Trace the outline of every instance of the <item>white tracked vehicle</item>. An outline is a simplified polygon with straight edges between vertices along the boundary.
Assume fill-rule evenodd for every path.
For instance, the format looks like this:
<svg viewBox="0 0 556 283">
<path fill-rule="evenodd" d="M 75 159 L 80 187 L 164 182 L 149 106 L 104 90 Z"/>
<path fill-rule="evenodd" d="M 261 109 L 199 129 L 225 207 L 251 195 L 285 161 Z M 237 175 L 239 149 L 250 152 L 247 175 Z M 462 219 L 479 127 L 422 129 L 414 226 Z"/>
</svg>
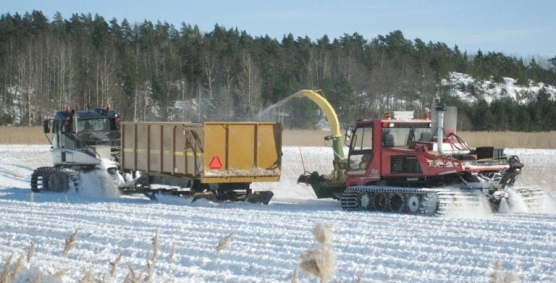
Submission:
<svg viewBox="0 0 556 283">
<path fill-rule="evenodd" d="M 97 108 L 93 110 L 79 111 L 70 110 L 66 105 L 65 110 L 55 112 L 55 118 L 43 121 L 43 129 L 45 134 L 52 133 L 51 148 L 53 167 L 40 167 L 33 172 L 31 178 L 31 189 L 35 192 L 48 191 L 65 192 L 72 188 L 78 191 L 80 186 L 79 173 L 95 170 L 106 170 L 114 178 L 118 177 L 117 172 L 119 165 L 118 157 L 120 153 L 120 114 L 116 111 L 111 109 L 108 103 L 105 108 Z"/>
</svg>

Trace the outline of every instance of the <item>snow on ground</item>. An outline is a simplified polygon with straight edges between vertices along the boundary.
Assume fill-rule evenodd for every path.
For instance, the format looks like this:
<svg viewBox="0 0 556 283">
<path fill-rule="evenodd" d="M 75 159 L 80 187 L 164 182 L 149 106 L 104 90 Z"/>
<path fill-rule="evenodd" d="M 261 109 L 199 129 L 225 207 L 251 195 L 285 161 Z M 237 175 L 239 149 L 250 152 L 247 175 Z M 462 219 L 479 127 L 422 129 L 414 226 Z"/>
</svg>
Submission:
<svg viewBox="0 0 556 283">
<path fill-rule="evenodd" d="M 42 282 L 78 282 L 89 272 L 106 282 L 123 282 L 131 268 L 144 279 L 153 256 L 153 237 L 158 234 L 159 251 L 154 264 L 153 282 L 291 282 L 300 254 L 317 245 L 310 231 L 318 222 L 334 224 L 332 244 L 336 259 L 334 282 L 355 282 L 358 276 L 365 282 L 487 282 L 497 260 L 502 260 L 502 269 L 511 271 L 523 282 L 553 282 L 556 277 L 556 214 L 550 211 L 543 213 L 507 213 L 480 215 L 473 217 L 426 217 L 381 213 L 343 212 L 336 201 L 315 199 L 310 187 L 296 184 L 297 178 L 304 170 L 326 172 L 331 170 L 332 149 L 317 147 L 284 147 L 282 182 L 255 184 L 254 189 L 273 189 L 276 198 L 267 206 L 242 203 L 212 203 L 205 201 L 191 203 L 187 198 L 161 197 L 155 203 L 142 196 L 107 198 L 93 194 L 30 193 L 29 178 L 34 168 L 50 165 L 49 146 L 2 145 L 0 151 L 0 271 L 9 257 L 14 253 L 13 263 L 21 256 L 26 257 L 32 243 L 35 251 L 29 262 L 25 262 L 14 282 L 27 282 L 39 277 Z M 521 179 L 528 185 L 540 185 L 553 194 L 555 181 L 552 177 L 556 150 L 513 149 L 507 152 L 518 154 L 527 167 Z M 221 238 L 231 234 L 231 247 L 216 254 L 216 248 Z M 75 246 L 64 256 L 65 241 L 77 230 Z M 299 282 L 319 282 L 313 277 L 300 271 Z M 112 276 L 110 263 L 115 261 L 122 254 Z"/>
</svg>

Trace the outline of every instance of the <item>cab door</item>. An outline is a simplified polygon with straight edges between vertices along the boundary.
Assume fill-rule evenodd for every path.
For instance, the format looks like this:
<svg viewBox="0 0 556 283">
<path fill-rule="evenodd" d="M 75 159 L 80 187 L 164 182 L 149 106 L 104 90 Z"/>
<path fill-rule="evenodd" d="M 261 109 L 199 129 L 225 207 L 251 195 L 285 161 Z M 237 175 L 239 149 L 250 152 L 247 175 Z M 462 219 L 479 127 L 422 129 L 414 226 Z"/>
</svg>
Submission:
<svg viewBox="0 0 556 283">
<path fill-rule="evenodd" d="M 360 124 L 354 129 L 353 136 L 351 140 L 349 151 L 348 162 L 347 170 L 349 175 L 365 175 L 367 168 L 372 161 L 374 156 L 373 147 L 373 126 L 370 122 L 366 124 Z"/>
</svg>

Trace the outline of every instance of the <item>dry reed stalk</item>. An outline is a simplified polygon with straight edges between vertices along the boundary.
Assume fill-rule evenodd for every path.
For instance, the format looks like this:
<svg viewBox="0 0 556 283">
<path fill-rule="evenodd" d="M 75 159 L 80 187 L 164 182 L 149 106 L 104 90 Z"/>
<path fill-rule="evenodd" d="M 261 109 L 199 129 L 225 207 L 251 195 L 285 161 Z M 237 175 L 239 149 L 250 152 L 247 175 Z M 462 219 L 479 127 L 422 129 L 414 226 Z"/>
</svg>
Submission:
<svg viewBox="0 0 556 283">
<path fill-rule="evenodd" d="M 77 234 L 78 230 L 77 228 L 71 236 L 66 239 L 65 240 L 65 244 L 63 252 L 63 256 L 66 257 L 75 244 L 77 239 Z"/>
<path fill-rule="evenodd" d="M 158 256 L 159 252 L 160 244 L 159 246 L 158 234 L 158 230 L 157 230 L 154 237 L 151 239 L 153 246 L 153 250 L 152 261 L 155 262 Z"/>
<path fill-rule="evenodd" d="M 3 269 L 2 272 L 1 274 L 0 272 L 0 282 L 5 283 L 10 283 L 11 281 L 10 274 L 9 269 L 10 271 L 10 267 L 14 254 L 12 253 L 7 259 Z"/>
<path fill-rule="evenodd" d="M 544 132 L 518 132 L 502 131 L 478 132 L 462 131 L 457 133 L 470 147 L 491 146 L 513 148 L 529 148 L 552 149 L 556 149 L 556 131 Z M 328 131 L 308 130 L 284 130 L 282 134 L 284 146 L 325 146 L 324 137 L 330 134 Z"/>
<path fill-rule="evenodd" d="M 140 277 L 141 279 L 141 275 L 136 273 L 132 266 L 130 265 L 128 265 L 129 271 L 124 280 L 124 283 L 137 283 L 141 282 Z"/>
<path fill-rule="evenodd" d="M 33 241 L 27 252 L 27 262 L 31 262 L 30 261 L 34 255 L 35 253 L 35 245 Z"/>
<path fill-rule="evenodd" d="M 144 281 L 148 282 L 152 282 L 152 281 L 154 277 L 154 268 L 155 264 L 154 260 L 151 264 L 151 262 L 147 260 L 147 275 L 146 273 Z"/>
<path fill-rule="evenodd" d="M 301 261 L 300 266 L 302 270 L 310 274 L 315 276 L 319 279 L 321 283 L 327 282 L 332 278 L 334 274 L 335 258 L 335 254 L 331 247 L 327 245 L 322 245 L 316 248 L 307 250 L 306 252 L 301 255 Z"/>
<path fill-rule="evenodd" d="M 514 148 L 531 148 L 556 149 L 556 131 L 544 132 L 511 132 L 507 131 L 501 132 L 496 132 L 492 131 L 488 132 L 475 132 L 464 131 L 456 133 L 472 147 L 483 146 L 492 146 Z M 0 144 L 48 144 L 48 141 L 42 132 L 42 127 L 14 127 L 0 126 Z M 310 130 L 291 130 L 285 129 L 282 134 L 283 146 L 326 146 L 324 137 L 330 135 L 330 131 Z"/>
<path fill-rule="evenodd" d="M 60 280 L 67 272 L 71 270 L 70 268 L 65 268 L 67 269 L 63 269 L 53 274 L 50 275 L 55 279 Z"/>
<path fill-rule="evenodd" d="M 110 262 L 110 267 L 111 267 L 110 271 L 110 275 L 113 276 L 114 276 L 116 269 L 117 266 L 121 259 L 123 255 L 120 251 L 120 253 L 119 256 L 112 262 Z"/>
<path fill-rule="evenodd" d="M 332 230 L 334 226 L 335 225 L 331 223 L 327 224 L 321 223 L 317 223 L 313 229 L 312 232 L 314 236 L 316 241 L 321 244 L 331 244 L 332 240 Z"/>
<path fill-rule="evenodd" d="M 33 203 L 34 201 L 34 192 L 31 192 L 30 197 L 30 202 Z"/>
<path fill-rule="evenodd" d="M 41 127 L 16 127 L 0 126 L 0 144 L 48 144 L 48 139 L 45 137 Z"/>
<path fill-rule="evenodd" d="M 35 276 L 31 282 L 34 283 L 40 283 L 41 281 L 40 273 L 38 271 L 35 275 Z"/>
<path fill-rule="evenodd" d="M 504 283 L 518 283 L 519 281 L 517 277 L 514 273 L 514 272 L 510 270 L 511 271 L 507 271 L 504 276 Z"/>
<path fill-rule="evenodd" d="M 294 272 L 292 278 L 291 283 L 298 283 L 298 268 L 297 266 L 294 270 Z"/>
<path fill-rule="evenodd" d="M 170 260 L 171 259 L 172 260 L 175 254 L 175 244 L 172 244 L 172 247 L 170 252 L 168 256 Z"/>
<path fill-rule="evenodd" d="M 556 131 L 546 132 L 512 132 L 508 131 L 502 132 L 497 132 L 491 131 L 489 132 L 458 132 L 457 135 L 461 137 L 470 147 L 493 146 L 498 147 L 519 148 L 556 149 Z"/>
<path fill-rule="evenodd" d="M 315 240 L 319 243 L 318 247 L 309 249 L 300 256 L 301 261 L 300 266 L 303 271 L 315 276 L 319 279 L 321 283 L 328 282 L 334 276 L 336 260 L 334 252 L 331 247 L 332 231 L 333 224 L 322 224 L 318 223 L 312 230 Z"/>
<path fill-rule="evenodd" d="M 231 245 L 231 238 L 232 234 L 229 234 L 220 240 L 216 248 L 216 252 L 217 256 L 222 250 L 228 249 Z"/>
<path fill-rule="evenodd" d="M 512 270 L 504 272 L 504 270 L 502 266 L 502 261 L 498 259 L 495 263 L 493 270 L 490 275 L 490 283 L 515 283 L 519 282 L 519 281 L 516 275 L 515 275 Z"/>
<path fill-rule="evenodd" d="M 151 240 L 151 241 L 153 245 L 153 254 L 151 260 L 152 261 L 147 260 L 147 273 L 144 280 L 148 282 L 151 282 L 153 278 L 154 274 L 154 270 L 157 259 L 159 252 L 160 244 L 159 246 L 158 234 L 158 230 L 157 230 L 154 237 Z"/>
<path fill-rule="evenodd" d="M 23 265 L 25 258 L 23 255 L 21 255 L 16 262 L 14 266 L 14 268 L 10 276 L 13 281 L 17 276 L 21 270 L 21 269 L 23 266 Z"/>
<path fill-rule="evenodd" d="M 500 274 L 502 270 L 502 262 L 501 260 L 497 260 L 495 263 L 494 267 L 490 275 L 490 282 L 492 283 L 496 283 L 500 282 Z"/>
<path fill-rule="evenodd" d="M 90 269 L 86 271 L 86 272 L 79 282 L 80 283 L 92 283 L 96 282 L 96 279 L 92 270 Z"/>
</svg>

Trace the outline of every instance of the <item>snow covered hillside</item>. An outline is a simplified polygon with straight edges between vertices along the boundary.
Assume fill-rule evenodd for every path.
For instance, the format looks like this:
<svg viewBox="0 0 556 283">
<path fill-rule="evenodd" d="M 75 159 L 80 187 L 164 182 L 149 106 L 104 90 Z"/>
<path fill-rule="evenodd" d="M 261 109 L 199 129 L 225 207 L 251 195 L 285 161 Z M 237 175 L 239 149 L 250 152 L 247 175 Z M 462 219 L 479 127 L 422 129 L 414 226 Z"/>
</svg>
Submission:
<svg viewBox="0 0 556 283">
<path fill-rule="evenodd" d="M 452 72 L 449 78 L 442 81 L 442 85 L 451 87 L 451 95 L 458 97 L 463 101 L 471 103 L 475 102 L 480 98 L 485 100 L 489 103 L 495 100 L 505 98 L 509 98 L 519 103 L 525 104 L 536 100 L 539 93 L 543 90 L 547 95 L 549 100 L 556 100 L 556 87 L 552 85 L 546 85 L 543 83 L 538 83 L 530 82 L 529 86 L 516 85 L 516 79 L 505 77 L 503 83 L 498 83 L 487 80 L 478 80 L 467 74 Z M 476 96 L 472 95 L 471 89 L 473 86 L 475 90 Z"/>
<path fill-rule="evenodd" d="M 282 182 L 255 184 L 254 189 L 272 189 L 276 196 L 268 206 L 243 203 L 212 203 L 205 201 L 191 203 L 188 199 L 161 197 L 155 203 L 142 196 L 105 197 L 93 192 L 31 194 L 29 180 L 33 168 L 50 165 L 49 146 L 3 145 L 0 149 L 0 273 L 9 257 L 13 254 L 9 272 L 13 272 L 19 257 L 23 260 L 14 282 L 29 282 L 39 277 L 42 282 L 77 282 L 89 275 L 105 282 L 123 282 L 131 270 L 142 279 L 146 277 L 151 266 L 153 282 L 291 282 L 300 254 L 317 245 L 311 232 L 316 223 L 334 224 L 332 245 L 336 255 L 334 282 L 355 282 L 359 276 L 363 282 L 487 282 L 496 261 L 501 259 L 503 270 L 511 271 L 523 282 L 554 282 L 556 275 L 556 214 L 552 203 L 537 212 L 519 213 L 508 211 L 495 215 L 479 212 L 448 217 L 426 217 L 379 213 L 343 212 L 336 201 L 315 199 L 309 187 L 296 184 L 297 177 L 304 170 L 326 172 L 331 170 L 332 149 L 321 147 L 284 147 Z M 553 196 L 555 190 L 553 172 L 556 150 L 507 149 L 507 153 L 518 154 L 526 166 L 522 177 L 523 185 L 540 185 Z M 216 252 L 219 241 L 231 234 L 229 247 Z M 299 271 L 299 282 L 319 282 L 315 278 Z M 76 237 L 71 248 L 66 246 L 75 231 Z M 28 262 L 28 250 L 34 250 Z M 159 246 L 155 255 L 155 243 Z M 304 167 L 299 154 L 303 155 Z"/>
</svg>

